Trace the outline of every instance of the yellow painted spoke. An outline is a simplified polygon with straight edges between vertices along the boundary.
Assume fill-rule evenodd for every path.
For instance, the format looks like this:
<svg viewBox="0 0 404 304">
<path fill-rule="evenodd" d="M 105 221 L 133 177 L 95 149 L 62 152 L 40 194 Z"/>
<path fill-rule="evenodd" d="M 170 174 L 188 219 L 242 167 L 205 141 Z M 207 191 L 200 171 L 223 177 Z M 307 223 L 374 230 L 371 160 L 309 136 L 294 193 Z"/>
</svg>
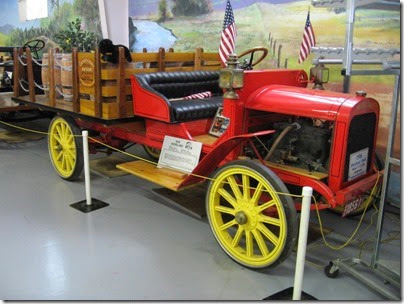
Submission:
<svg viewBox="0 0 404 304">
<path fill-rule="evenodd" d="M 218 191 L 219 194 L 224 198 L 235 208 L 237 204 L 237 203 L 236 199 L 223 188 L 220 188 Z"/>
<path fill-rule="evenodd" d="M 70 155 L 66 155 L 67 161 L 68 165 L 69 163 L 69 169 L 70 167 L 69 171 L 74 167 L 74 163 L 73 159 Z"/>
<path fill-rule="evenodd" d="M 261 183 L 259 183 L 255 190 L 252 198 L 251 199 L 251 203 L 255 206 L 257 206 L 259 199 L 261 196 L 263 188 L 263 184 Z"/>
<path fill-rule="evenodd" d="M 74 146 L 70 146 L 65 150 L 74 160 L 76 157 L 76 156 L 74 152 L 75 151 Z"/>
<path fill-rule="evenodd" d="M 228 183 L 229 183 L 234 194 L 237 200 L 238 199 L 242 199 L 242 195 L 239 187 L 234 177 L 235 176 L 229 176 L 227 179 Z"/>
<path fill-rule="evenodd" d="M 65 153 L 63 153 L 62 160 L 62 165 L 61 166 L 63 170 L 66 168 L 66 164 Z"/>
<path fill-rule="evenodd" d="M 276 246 L 279 242 L 279 238 L 265 226 L 261 223 L 259 225 L 258 223 L 257 229 L 259 229 L 262 234 Z"/>
<path fill-rule="evenodd" d="M 215 206 L 214 210 L 222 213 L 225 213 L 233 215 L 235 214 L 235 209 L 230 208 L 222 206 Z"/>
<path fill-rule="evenodd" d="M 248 175 L 243 174 L 242 176 L 243 194 L 243 198 L 246 200 L 250 200 L 250 179 Z"/>
<path fill-rule="evenodd" d="M 246 230 L 246 248 L 247 256 L 251 257 L 253 254 L 253 240 L 252 236 L 251 231 Z"/>
<path fill-rule="evenodd" d="M 57 142 L 61 143 L 62 140 L 61 139 L 59 135 L 57 134 L 53 134 L 53 137 Z"/>
<path fill-rule="evenodd" d="M 271 207 L 276 204 L 275 200 L 271 200 L 259 206 L 258 207 L 258 211 L 261 212 L 266 209 L 270 207 Z"/>
<path fill-rule="evenodd" d="M 57 159 L 58 161 L 63 154 L 63 151 L 60 151 L 56 157 L 56 161 Z"/>
<path fill-rule="evenodd" d="M 238 228 L 238 229 L 234 238 L 231 245 L 233 246 L 231 247 L 237 247 L 243 234 L 244 230 L 242 226 L 240 225 Z"/>
<path fill-rule="evenodd" d="M 255 230 L 251 232 L 253 233 L 253 234 L 260 250 L 263 256 L 265 256 L 269 254 L 268 248 L 259 230 Z"/>
<path fill-rule="evenodd" d="M 57 132 L 57 134 L 62 140 L 64 137 L 64 136 L 60 125 L 56 125 L 55 128 Z"/>
<path fill-rule="evenodd" d="M 280 226 L 281 224 L 281 223 L 280 219 L 272 217 L 267 216 L 262 214 L 260 214 L 259 217 L 259 221 L 262 222 L 270 224 L 276 226 Z"/>
<path fill-rule="evenodd" d="M 220 230 L 226 230 L 236 224 L 238 223 L 233 219 L 234 220 L 227 222 L 229 223 L 223 224 L 221 227 L 220 225 Z"/>
</svg>

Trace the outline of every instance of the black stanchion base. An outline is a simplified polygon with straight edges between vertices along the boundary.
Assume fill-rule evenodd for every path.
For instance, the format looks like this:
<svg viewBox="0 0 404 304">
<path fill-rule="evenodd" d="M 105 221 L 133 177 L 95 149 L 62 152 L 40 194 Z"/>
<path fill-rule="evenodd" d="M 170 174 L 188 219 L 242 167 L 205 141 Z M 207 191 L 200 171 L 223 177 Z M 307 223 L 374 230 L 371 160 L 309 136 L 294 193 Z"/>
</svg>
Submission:
<svg viewBox="0 0 404 304">
<path fill-rule="evenodd" d="M 101 208 L 109 206 L 109 204 L 94 198 L 92 198 L 91 201 L 91 205 L 87 205 L 87 204 L 86 200 L 80 201 L 76 203 L 70 204 L 71 207 L 80 211 L 84 213 L 88 213 L 96 210 Z"/>
<path fill-rule="evenodd" d="M 290 287 L 286 289 L 267 297 L 262 300 L 265 300 L 271 301 L 276 300 L 292 300 L 293 296 L 293 287 Z M 304 301 L 304 300 L 308 301 L 313 300 L 317 300 L 317 299 L 309 294 L 308 294 L 303 291 L 302 290 L 301 296 L 301 300 Z"/>
</svg>

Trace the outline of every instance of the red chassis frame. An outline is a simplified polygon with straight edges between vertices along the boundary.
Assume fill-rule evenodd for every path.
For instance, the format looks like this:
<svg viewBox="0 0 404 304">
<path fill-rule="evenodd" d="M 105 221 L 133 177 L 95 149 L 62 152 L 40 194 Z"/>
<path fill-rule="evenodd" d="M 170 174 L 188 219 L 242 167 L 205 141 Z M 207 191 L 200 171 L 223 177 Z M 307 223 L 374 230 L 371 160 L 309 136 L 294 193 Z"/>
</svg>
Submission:
<svg viewBox="0 0 404 304">
<path fill-rule="evenodd" d="M 374 99 L 337 93 L 307 89 L 307 74 L 302 70 L 276 70 L 274 71 L 244 71 L 244 87 L 238 91 L 239 99 L 223 99 L 224 115 L 230 118 L 230 123 L 226 131 L 213 144 L 203 143 L 201 161 L 191 174 L 182 182 L 180 188 L 205 181 L 201 176 L 207 177 L 219 166 L 232 160 L 238 159 L 241 155 L 243 145 L 250 144 L 257 155 L 258 160 L 272 170 L 286 183 L 298 186 L 310 186 L 326 199 L 327 203 L 318 204 L 319 210 L 347 203 L 372 188 L 376 181 L 378 174 L 373 166 L 366 174 L 348 183 L 343 182 L 344 164 L 347 146 L 347 139 L 350 122 L 354 116 L 366 113 L 376 113 L 376 122 L 373 149 L 369 155 L 374 160 L 377 124 L 379 116 L 379 105 Z M 328 183 L 268 165 L 259 154 L 251 140 L 252 137 L 270 134 L 273 130 L 261 130 L 257 132 L 250 132 L 249 130 L 265 122 L 267 117 L 258 118 L 251 115 L 258 112 L 316 118 L 334 122 L 334 131 L 331 149 Z M 80 127 L 102 133 L 101 140 L 120 149 L 124 142 L 131 142 L 161 149 L 165 134 L 195 141 L 196 136 L 207 135 L 213 119 L 206 119 L 177 123 L 169 123 L 168 107 L 160 97 L 143 90 L 132 76 L 132 89 L 134 102 L 134 114 L 139 118 L 136 122 L 132 122 L 108 126 L 103 124 L 76 119 Z M 300 210 L 300 204 L 296 204 L 296 208 Z"/>
</svg>

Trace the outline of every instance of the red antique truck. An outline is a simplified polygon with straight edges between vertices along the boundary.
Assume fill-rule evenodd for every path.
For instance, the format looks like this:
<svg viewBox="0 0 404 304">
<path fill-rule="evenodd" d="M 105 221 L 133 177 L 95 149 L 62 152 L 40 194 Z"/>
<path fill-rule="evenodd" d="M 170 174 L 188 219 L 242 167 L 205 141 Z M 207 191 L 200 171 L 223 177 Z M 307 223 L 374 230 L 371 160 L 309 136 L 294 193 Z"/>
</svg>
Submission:
<svg viewBox="0 0 404 304">
<path fill-rule="evenodd" d="M 376 199 L 370 192 L 376 186 L 381 169 L 376 160 L 375 149 L 379 115 L 378 102 L 362 93 L 351 95 L 307 88 L 309 82 L 321 83 L 320 77 L 309 79 L 304 70 L 252 70 L 252 55 L 250 62 L 240 65 L 235 55 L 230 57 L 226 69 L 221 69 L 218 54 L 206 53 L 199 49 L 194 53 L 181 53 L 167 52 L 132 54 L 133 63 L 129 67 L 121 49 L 118 65 L 110 65 L 101 60 L 98 50 L 94 53 L 78 53 L 74 51 L 72 55 L 72 98 L 69 102 L 58 99 L 53 72 L 53 53 L 49 53 L 49 94 L 36 96 L 30 73 L 32 67 L 28 69 L 29 95 L 22 96 L 16 81 L 14 100 L 57 114 L 50 123 L 48 140 L 50 157 L 55 170 L 63 179 L 72 180 L 79 178 L 83 168 L 82 144 L 79 136 L 83 128 L 89 130 L 95 140 L 90 141 L 90 151 L 95 152 L 106 144 L 112 149 L 124 150 L 128 143 L 143 144 L 149 152 L 158 152 L 162 147 L 165 135 L 202 143 L 201 157 L 195 169 L 190 173 L 179 172 L 140 160 L 122 164 L 118 168 L 177 192 L 207 182 L 206 205 L 207 215 L 213 234 L 221 247 L 235 261 L 249 268 L 262 268 L 276 266 L 288 257 L 295 243 L 297 232 L 296 210 L 300 209 L 301 200 L 288 194 L 299 194 L 302 186 L 312 186 L 318 201 L 317 208 L 359 212 Z M 209 91 L 212 97 L 202 99 L 184 100 L 184 96 Z M 17 58 L 14 75 L 19 75 L 19 62 Z M 26 55 L 28 67 L 32 64 L 28 49 Z M 253 55 L 258 49 L 251 49 L 245 53 Z M 225 120 L 227 128 L 217 128 Z M 266 48 L 259 48 L 264 52 L 261 60 L 266 56 Z M 219 115 L 224 120 L 217 121 Z M 213 125 L 217 132 L 212 132 Z"/>
</svg>

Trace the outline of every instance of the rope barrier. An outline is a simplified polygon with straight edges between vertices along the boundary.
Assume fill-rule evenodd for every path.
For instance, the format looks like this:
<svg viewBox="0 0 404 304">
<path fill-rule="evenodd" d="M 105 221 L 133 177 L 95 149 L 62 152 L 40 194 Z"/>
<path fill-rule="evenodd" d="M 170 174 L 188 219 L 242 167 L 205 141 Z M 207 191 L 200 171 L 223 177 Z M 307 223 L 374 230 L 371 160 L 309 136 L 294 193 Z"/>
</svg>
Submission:
<svg viewBox="0 0 404 304">
<path fill-rule="evenodd" d="M 65 94 L 61 91 L 59 89 L 57 85 L 55 88 L 58 93 L 66 99 L 72 98 L 74 96 L 71 94 Z"/>
<path fill-rule="evenodd" d="M 49 88 L 47 88 L 43 86 L 41 86 L 34 81 L 34 85 L 38 88 L 44 91 L 49 91 Z"/>
<path fill-rule="evenodd" d="M 67 67 L 60 64 L 60 63 L 56 58 L 55 56 L 54 61 L 56 65 L 56 66 L 60 67 L 62 70 L 66 71 L 70 71 L 72 70 L 72 66 L 69 67 L 68 65 Z"/>
<path fill-rule="evenodd" d="M 37 65 L 41 67 L 48 67 L 48 64 L 43 64 L 41 63 L 32 56 L 31 57 L 32 61 Z"/>
<path fill-rule="evenodd" d="M 18 56 L 18 59 L 20 63 L 24 66 L 27 66 L 27 63 L 24 63 L 21 59 L 21 58 L 25 58 L 26 60 L 26 56 L 24 55 L 20 56 Z"/>
<path fill-rule="evenodd" d="M 22 82 L 24 82 L 29 83 L 24 80 L 20 79 L 18 80 L 20 85 L 20 87 L 24 90 L 22 91 L 29 92 L 29 89 L 27 89 L 23 86 Z"/>
<path fill-rule="evenodd" d="M 367 204 L 364 209 L 361 217 L 357 226 L 352 234 L 345 243 L 339 246 L 334 246 L 328 243 L 326 239 L 324 234 L 322 221 L 320 216 L 319 211 L 318 205 L 316 197 L 312 195 L 319 224 L 323 242 L 329 248 L 336 251 L 344 248 L 349 245 L 361 235 L 363 234 L 363 232 L 354 239 L 355 236 L 359 229 L 362 224 L 365 215 L 368 208 L 370 204 Z M 102 145 L 117 152 L 121 153 L 128 156 L 157 166 L 156 162 L 149 160 L 125 151 L 123 151 L 114 147 L 104 143 L 92 137 L 87 137 L 94 142 Z M 0 123 L 5 125 L 29 132 L 46 135 L 50 135 L 51 133 L 34 130 L 29 129 L 14 125 L 0 120 Z M 292 197 L 303 198 L 303 196 L 301 195 L 292 194 L 273 191 L 272 194 L 288 196 Z M 377 171 L 378 176 L 377 177 L 376 182 L 371 191 L 370 197 L 374 196 L 378 183 L 380 177 L 380 173 L 381 172 Z M 196 174 L 190 173 L 190 175 L 207 180 L 214 181 L 216 180 L 207 176 L 203 176 Z M 73 133 L 73 137 L 84 137 L 80 134 L 74 135 Z M 257 188 L 253 187 L 249 187 L 251 190 Z M 222 183 L 228 183 L 227 181 Z M 267 192 L 269 191 L 263 190 Z"/>
</svg>

